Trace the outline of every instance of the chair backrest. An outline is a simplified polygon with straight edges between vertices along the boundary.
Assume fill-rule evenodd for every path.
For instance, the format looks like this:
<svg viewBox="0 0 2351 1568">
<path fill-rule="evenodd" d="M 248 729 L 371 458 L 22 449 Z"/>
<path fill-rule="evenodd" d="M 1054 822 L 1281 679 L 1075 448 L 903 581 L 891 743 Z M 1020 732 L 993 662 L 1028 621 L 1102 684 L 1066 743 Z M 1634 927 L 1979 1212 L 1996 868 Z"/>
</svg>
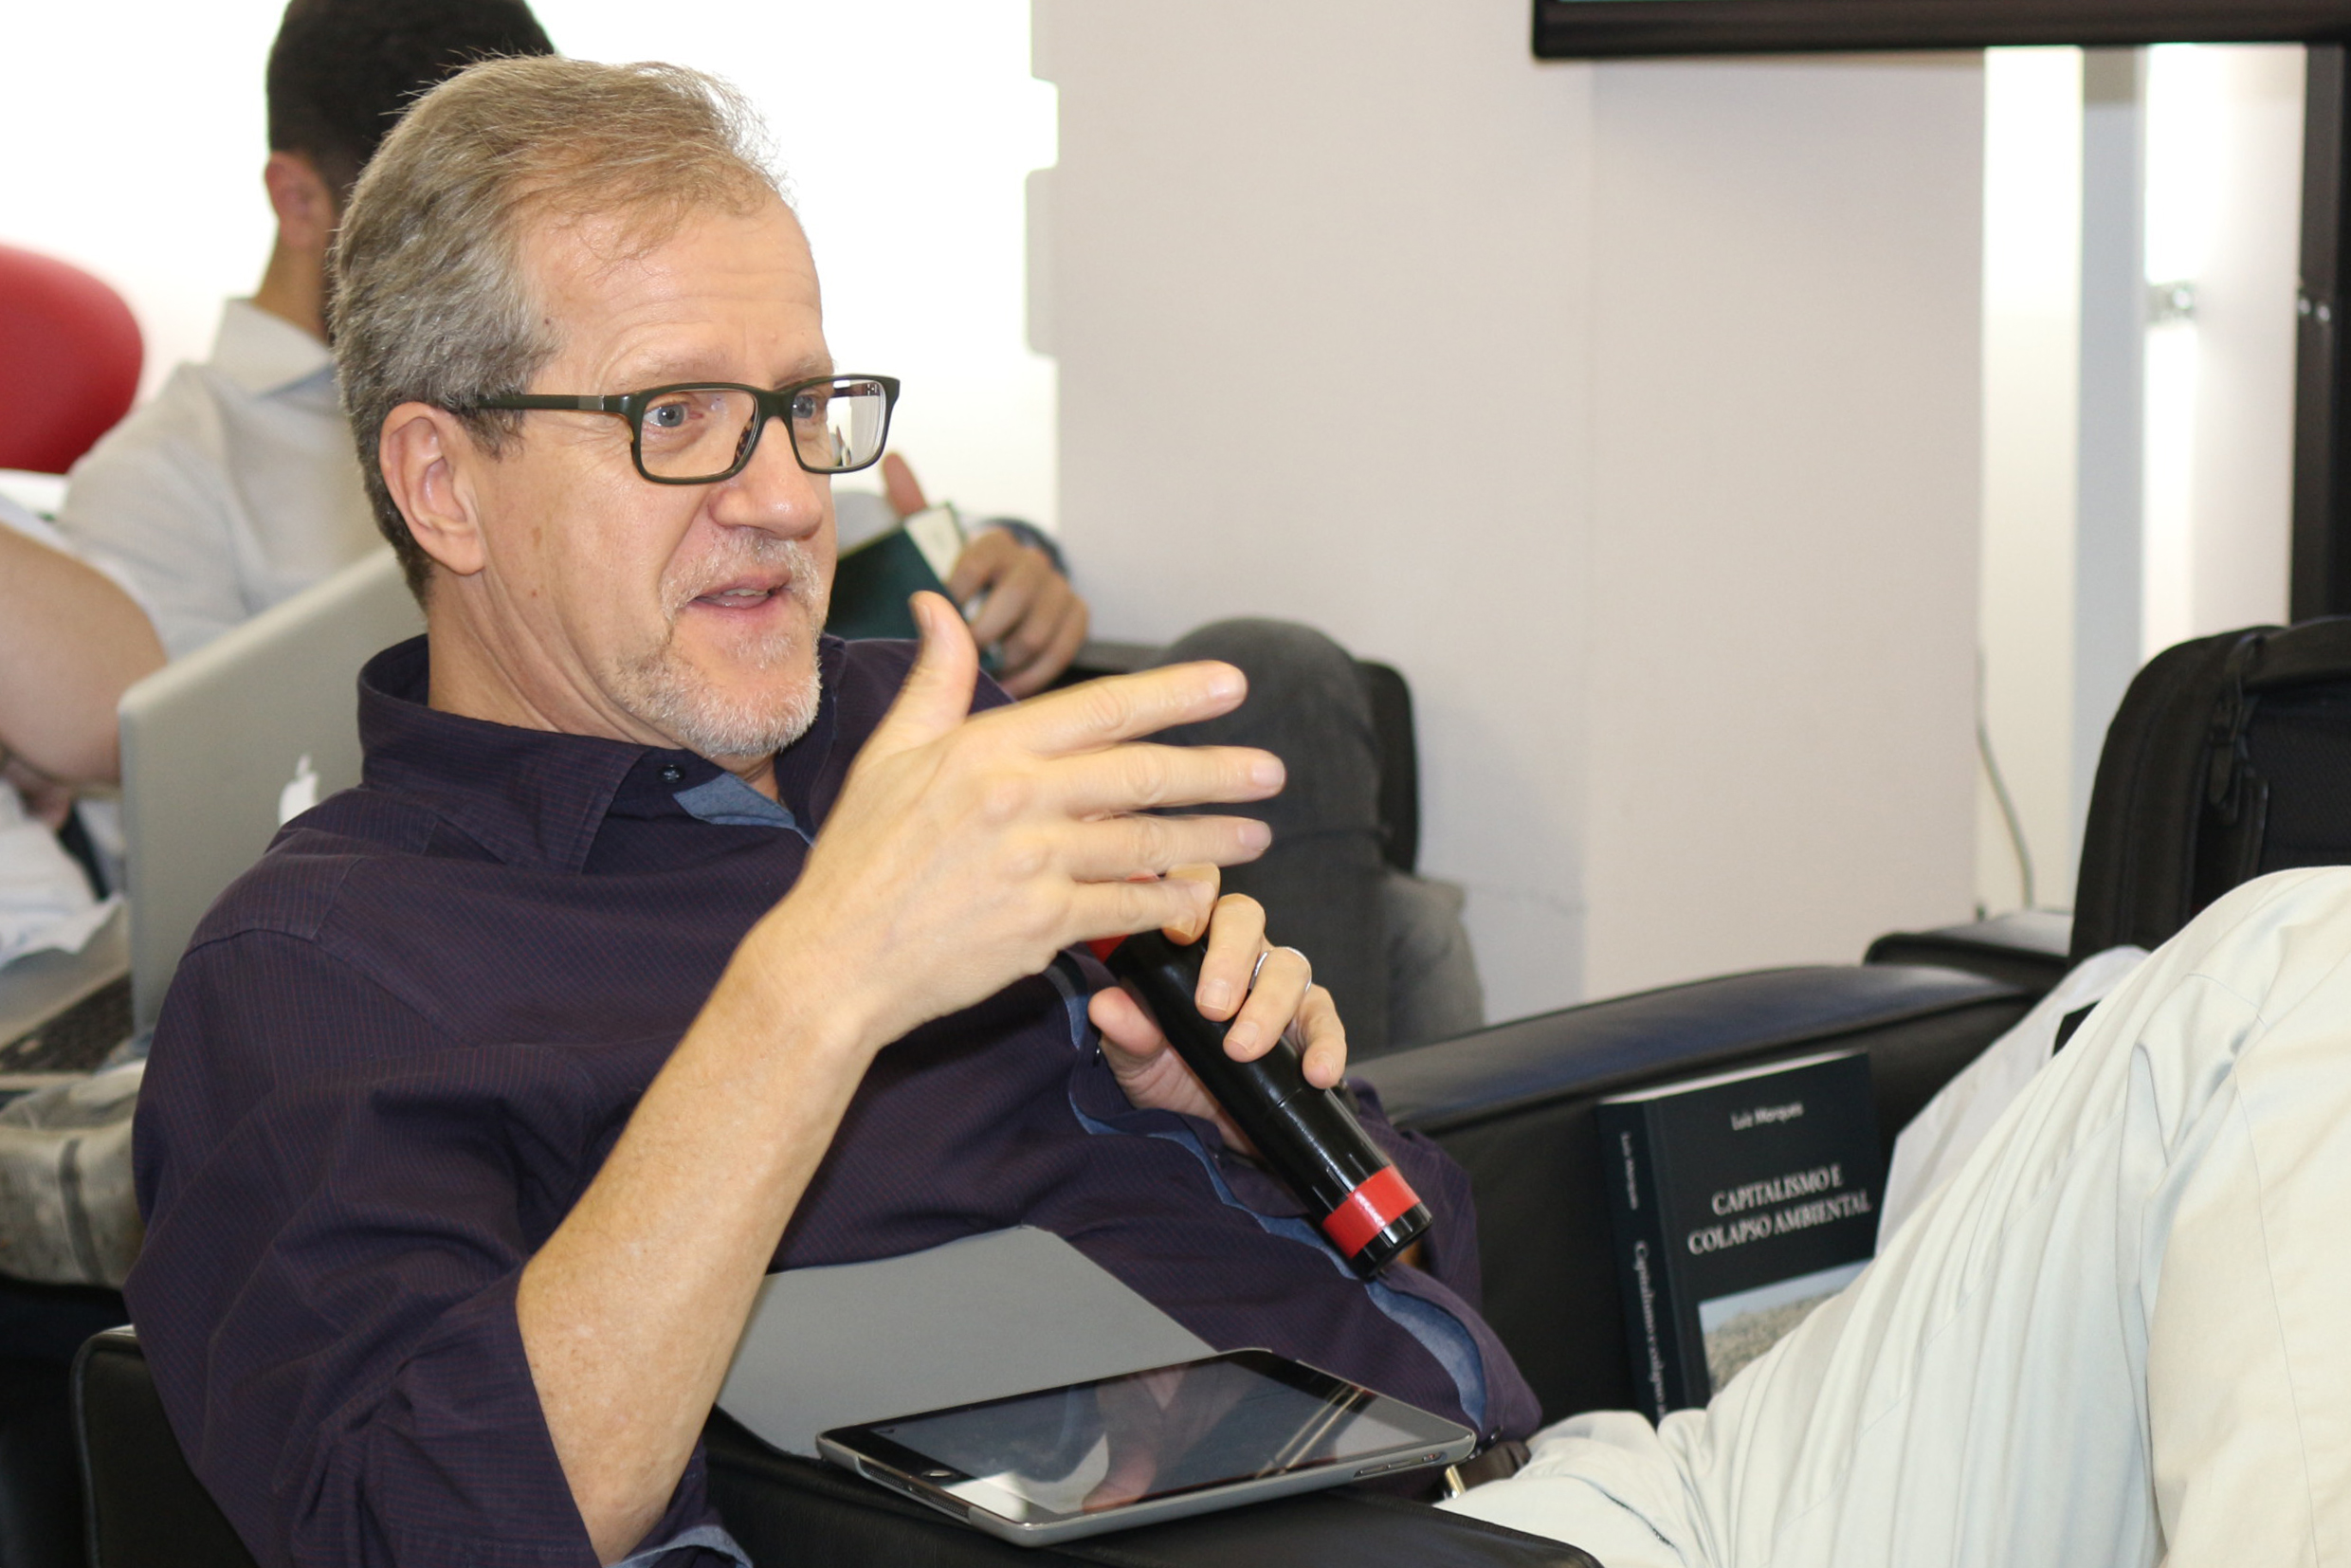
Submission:
<svg viewBox="0 0 2351 1568">
<path fill-rule="evenodd" d="M 1420 825 L 1415 729 L 1410 685 L 1399 670 L 1379 662 L 1358 660 L 1356 665 L 1370 705 L 1380 774 L 1377 808 L 1382 830 L 1383 857 L 1392 867 L 1409 873 L 1416 869 Z"/>
<path fill-rule="evenodd" d="M 254 1559 L 192 1471 L 169 1424 L 134 1330 L 126 1326 L 103 1331 L 87 1340 L 75 1363 L 72 1387 L 74 1425 L 88 1507 L 88 1557 L 90 1568 L 255 1568 Z"/>
<path fill-rule="evenodd" d="M 2120 943 L 2157 947 L 2221 894 L 2254 876 L 2297 866 L 2351 864 L 2351 617 L 2333 617 L 2285 628 L 2261 627 L 2197 639 L 2167 649 L 2140 671 L 2122 701 L 2102 750 L 2086 828 L 2070 953 L 2073 962 Z"/>
<path fill-rule="evenodd" d="M 139 330 L 127 305 L 107 284 L 64 262 L 0 245 L 0 467 L 62 475 L 129 410 L 137 388 L 144 355 Z"/>
</svg>

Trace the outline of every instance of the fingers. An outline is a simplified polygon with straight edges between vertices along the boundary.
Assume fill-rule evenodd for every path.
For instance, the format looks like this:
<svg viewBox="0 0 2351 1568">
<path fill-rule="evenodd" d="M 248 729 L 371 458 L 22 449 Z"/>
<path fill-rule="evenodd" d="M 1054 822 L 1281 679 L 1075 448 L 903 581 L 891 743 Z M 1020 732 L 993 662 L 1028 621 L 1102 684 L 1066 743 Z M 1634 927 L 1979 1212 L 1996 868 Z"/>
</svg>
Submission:
<svg viewBox="0 0 2351 1568">
<path fill-rule="evenodd" d="M 1274 948 L 1265 952 L 1262 963 L 1255 964 L 1256 977 L 1226 1036 L 1226 1052 L 1236 1060 L 1248 1061 L 1266 1053 L 1300 1013 L 1312 985 L 1310 965 L 1295 949 Z"/>
<path fill-rule="evenodd" d="M 1235 893 L 1216 901 L 1194 1002 L 1204 1016 L 1220 1021 L 1232 1017 L 1248 992 L 1258 955 L 1266 950 L 1264 910 L 1255 900 Z"/>
<path fill-rule="evenodd" d="M 892 451 L 883 458 L 882 468 L 885 497 L 898 517 L 902 519 L 927 509 L 928 504 L 922 490 L 910 466 L 902 456 Z"/>
<path fill-rule="evenodd" d="M 1344 1075 L 1348 1053 L 1344 1028 L 1328 989 L 1317 985 L 1309 988 L 1294 1026 L 1301 1040 L 1303 1076 L 1316 1088 L 1330 1088 L 1339 1084 Z"/>
<path fill-rule="evenodd" d="M 961 725 L 969 715 L 978 667 L 976 650 L 961 619 L 944 598 L 935 593 L 918 593 L 909 601 L 920 631 L 920 650 L 895 701 L 866 742 L 859 759 L 885 757 L 936 739 Z"/>
<path fill-rule="evenodd" d="M 986 585 L 988 594 L 971 623 L 975 641 L 983 647 L 998 644 L 1042 608 L 1048 614 L 1059 606 L 1056 593 L 1067 593 L 1067 586 L 1042 552 L 1021 545 L 1005 532 L 986 531 L 965 553 L 966 559 L 994 541 L 1009 546 L 1009 551 L 987 551 L 988 556 L 1007 556 Z M 957 560 L 957 575 L 961 574 L 963 560 Z"/>
<path fill-rule="evenodd" d="M 1018 541 L 1011 533 L 999 529 L 983 532 L 964 550 L 948 583 L 958 603 L 967 603 L 984 589 L 986 594 L 972 621 L 975 641 L 999 654 L 998 679 L 1012 695 L 1023 698 L 1044 689 L 1061 673 L 1083 644 L 1090 624 L 1090 611 L 1045 552 Z"/>
<path fill-rule="evenodd" d="M 1279 758 L 1254 748 L 1170 746 L 1136 741 L 1084 756 L 1062 758 L 1055 772 L 1057 803 L 1072 814 L 1084 816 L 1157 809 L 1256 801 L 1278 793 L 1286 775 Z"/>
<path fill-rule="evenodd" d="M 1020 553 L 1020 544 L 1010 533 L 996 527 L 983 530 L 969 539 L 947 579 L 948 592 L 958 605 L 966 603 L 976 593 L 993 587 L 997 579 L 1009 571 Z"/>
<path fill-rule="evenodd" d="M 1329 1088 L 1342 1078 L 1346 1060 L 1345 1032 L 1328 990 L 1313 984 L 1309 960 L 1295 949 L 1267 946 L 1264 909 L 1252 898 L 1233 893 L 1216 901 L 1195 1003 L 1206 1017 L 1234 1017 L 1226 1034 L 1226 1049 L 1235 1060 L 1249 1061 L 1263 1055 L 1287 1030 L 1300 1046 L 1303 1074 L 1315 1087 Z"/>
<path fill-rule="evenodd" d="M 998 680 L 1015 697 L 1026 697 L 1047 688 L 1067 666 L 1083 646 L 1090 628 L 1090 611 L 1066 582 L 1057 579 L 1058 587 L 1050 596 L 1050 608 L 1032 614 L 1002 644 L 1004 666 Z"/>
<path fill-rule="evenodd" d="M 1238 707 L 1247 695 L 1247 679 L 1237 667 L 1214 661 L 1163 666 L 1087 683 L 1041 696 L 991 720 L 1016 727 L 1025 743 L 1042 754 L 1054 755 L 1093 750 L 1172 727 L 1218 717 Z"/>
<path fill-rule="evenodd" d="M 1213 903 L 1221 883 L 1221 868 L 1213 863 L 1176 864 L 1165 873 L 1169 879 L 1193 881 L 1200 884 L 1206 888 L 1210 901 Z M 1188 945 L 1201 934 L 1201 926 L 1197 921 L 1181 926 L 1166 928 L 1164 935 L 1180 945 Z"/>
<path fill-rule="evenodd" d="M 1105 1045 L 1138 1061 L 1153 1058 L 1169 1045 L 1150 1012 L 1118 985 L 1112 985 L 1095 993 L 1088 1002 L 1088 1016 L 1103 1034 Z"/>
<path fill-rule="evenodd" d="M 1159 880 L 1174 867 L 1242 864 L 1259 857 L 1270 840 L 1269 829 L 1254 819 L 1231 816 L 1170 816 L 1132 815 L 1076 825 L 1059 851 L 1058 866 L 1075 882 L 1108 882 L 1145 877 Z M 1208 922 L 1215 887 L 1194 880 L 1198 896 L 1186 903 L 1184 920 L 1174 922 L 1196 930 Z"/>
<path fill-rule="evenodd" d="M 1145 930 L 1207 923 L 1213 899 L 1209 889 L 1195 880 L 1155 878 L 1147 881 L 1117 880 L 1083 882 L 1073 890 L 1069 923 L 1073 941 L 1129 935 Z"/>
<path fill-rule="evenodd" d="M 1090 629 L 1090 610 L 1072 591 L 1059 628 L 1031 661 L 1007 675 L 1004 684 L 1015 696 L 1026 697 L 1047 688 L 1064 673 L 1084 645 Z"/>
</svg>

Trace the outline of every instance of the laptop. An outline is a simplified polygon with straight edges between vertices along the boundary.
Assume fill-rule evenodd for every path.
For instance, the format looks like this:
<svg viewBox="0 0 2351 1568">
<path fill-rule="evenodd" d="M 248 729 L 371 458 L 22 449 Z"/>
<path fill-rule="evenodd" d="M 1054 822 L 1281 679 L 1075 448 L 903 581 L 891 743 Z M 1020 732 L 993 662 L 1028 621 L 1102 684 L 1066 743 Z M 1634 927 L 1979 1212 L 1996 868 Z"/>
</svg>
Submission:
<svg viewBox="0 0 2351 1568">
<path fill-rule="evenodd" d="M 122 781 L 121 811 L 128 875 L 131 1019 L 136 1031 L 153 1027 L 170 980 L 196 925 L 220 893 L 262 854 L 282 823 L 329 794 L 360 782 L 355 687 L 359 668 L 377 652 L 424 630 L 423 618 L 390 549 L 385 546 L 132 686 L 119 704 Z"/>
</svg>

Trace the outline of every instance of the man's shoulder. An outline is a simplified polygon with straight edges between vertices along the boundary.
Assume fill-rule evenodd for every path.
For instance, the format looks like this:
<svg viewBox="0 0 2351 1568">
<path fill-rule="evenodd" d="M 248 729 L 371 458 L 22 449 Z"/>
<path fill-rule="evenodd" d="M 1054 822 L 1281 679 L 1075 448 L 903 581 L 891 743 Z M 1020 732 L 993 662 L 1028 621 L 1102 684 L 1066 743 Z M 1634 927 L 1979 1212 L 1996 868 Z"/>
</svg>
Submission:
<svg viewBox="0 0 2351 1568">
<path fill-rule="evenodd" d="M 191 949 L 266 932 L 318 944 L 353 889 L 397 881 L 420 861 L 432 855 L 444 838 L 442 819 L 421 804 L 365 787 L 338 793 L 282 829 L 261 859 L 230 884 L 202 920 L 191 939 Z"/>
</svg>

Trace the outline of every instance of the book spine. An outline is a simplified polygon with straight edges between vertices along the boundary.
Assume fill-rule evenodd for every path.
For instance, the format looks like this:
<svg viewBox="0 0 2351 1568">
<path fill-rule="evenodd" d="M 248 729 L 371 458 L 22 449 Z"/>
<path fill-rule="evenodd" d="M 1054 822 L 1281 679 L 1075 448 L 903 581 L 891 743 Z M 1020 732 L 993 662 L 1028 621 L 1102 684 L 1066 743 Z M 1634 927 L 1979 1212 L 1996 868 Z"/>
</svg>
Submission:
<svg viewBox="0 0 2351 1568">
<path fill-rule="evenodd" d="M 1668 1246 L 1655 1161 L 1655 1133 L 1647 1104 L 1595 1106 L 1614 1236 L 1628 1345 L 1639 1404 L 1653 1421 L 1689 1402 L 1672 1283 L 1675 1272 Z"/>
</svg>

